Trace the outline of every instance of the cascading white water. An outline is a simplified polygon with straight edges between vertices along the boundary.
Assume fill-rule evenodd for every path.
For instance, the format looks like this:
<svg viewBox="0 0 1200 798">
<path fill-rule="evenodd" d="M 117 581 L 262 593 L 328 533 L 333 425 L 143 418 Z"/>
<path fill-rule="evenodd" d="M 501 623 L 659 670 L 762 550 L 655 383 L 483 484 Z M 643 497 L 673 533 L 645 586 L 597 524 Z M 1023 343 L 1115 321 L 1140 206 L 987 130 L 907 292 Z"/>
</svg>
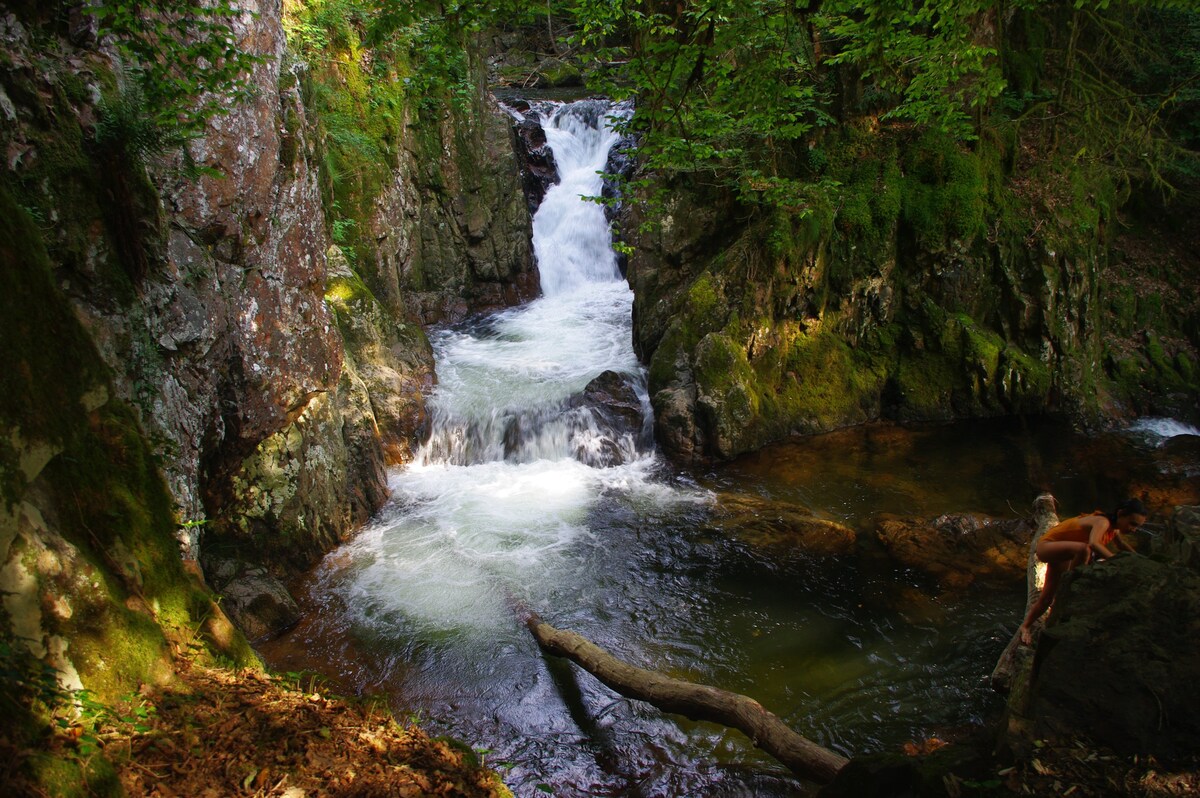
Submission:
<svg viewBox="0 0 1200 798">
<path fill-rule="evenodd" d="M 1143 417 L 1130 425 L 1129 432 L 1143 436 L 1147 441 L 1157 445 L 1161 445 L 1172 438 L 1182 436 L 1200 436 L 1200 428 L 1172 418 L 1154 417 Z"/>
<path fill-rule="evenodd" d="M 620 279 L 609 226 L 599 206 L 581 207 L 580 197 L 598 197 L 602 190 L 602 176 L 609 151 L 618 138 L 601 113 L 608 110 L 606 105 L 593 101 L 582 106 L 582 114 L 571 107 L 561 107 L 542 120 L 548 144 L 554 155 L 560 182 L 549 188 L 533 219 L 533 238 L 543 293 L 548 297 L 554 297 L 599 283 L 611 283 Z"/>
<path fill-rule="evenodd" d="M 601 171 L 618 136 L 606 122 L 607 103 L 588 101 L 572 106 L 556 106 L 541 119 L 559 171 L 561 181 L 549 188 L 533 220 L 533 243 L 544 296 L 527 306 L 493 316 L 476 329 L 440 331 L 433 336 L 440 385 L 431 399 L 432 435 L 417 457 L 420 466 L 481 464 L 502 460 L 523 463 L 563 459 L 595 448 L 595 439 L 603 434 L 589 410 L 565 404 L 599 374 L 607 370 L 627 375 L 640 388 L 642 375 L 631 345 L 630 316 L 632 293 L 619 275 L 609 227 L 601 207 L 582 198 L 598 196 L 602 189 Z M 636 440 L 628 436 L 612 443 L 624 452 L 623 461 L 637 459 Z"/>
<path fill-rule="evenodd" d="M 400 710 L 428 713 L 426 728 L 493 749 L 488 758 L 518 795 L 794 795 L 801 787 L 742 738 L 707 724 L 691 724 L 615 696 L 596 681 L 543 656 L 509 610 L 509 596 L 523 600 L 554 624 L 577 631 L 633 663 L 752 695 L 798 730 L 845 753 L 889 748 L 980 718 L 995 699 L 983 680 L 1024 610 L 1023 588 L 995 599 L 915 599 L 910 576 L 803 554 L 754 517 L 745 529 L 713 530 L 705 494 L 637 448 L 637 437 L 597 422 L 588 407 L 571 400 L 603 370 L 642 380 L 630 344 L 631 293 L 617 274 L 601 206 L 577 198 L 596 194 L 611 134 L 598 124 L 604 105 L 592 103 L 544 113 L 545 130 L 563 174 L 534 219 L 534 243 L 546 295 L 527 306 L 434 336 L 440 385 L 431 403 L 435 431 L 415 464 L 392 475 L 393 501 L 353 541 L 329 556 L 307 587 L 318 608 L 283 646 L 301 657 L 285 669 L 319 667 L 353 690 L 383 691 Z M 1130 450 L 1095 459 L 1092 436 L 1082 444 L 1021 425 L 1021 446 L 975 422 L 940 435 L 927 429 L 877 443 L 869 429 L 857 445 L 838 434 L 823 448 L 806 441 L 752 457 L 708 483 L 717 489 L 821 508 L 864 528 L 880 512 L 933 515 L 972 508 L 997 516 L 1029 485 L 1029 462 L 1009 462 L 1014 451 L 1036 450 L 1035 462 L 1070 478 L 1076 463 L 1129 459 Z M 1157 421 L 1147 427 L 1159 439 L 1195 430 Z M 619 466 L 591 456 L 599 448 L 620 449 Z M 1066 504 L 1095 507 L 1090 498 Z"/>
<path fill-rule="evenodd" d="M 426 630 L 507 628 L 512 625 L 504 594 L 515 592 L 528 601 L 553 591 L 576 567 L 571 544 L 589 535 L 585 518 L 599 495 L 615 489 L 669 499 L 670 490 L 648 479 L 656 466 L 652 454 L 638 451 L 638 436 L 626 432 L 606 441 L 608 449 L 622 452 L 617 467 L 597 468 L 588 456 L 611 431 L 598 424 L 591 409 L 569 402 L 605 370 L 625 375 L 644 393 L 643 379 L 630 341 L 632 294 L 619 273 L 603 208 L 582 198 L 601 194 L 601 172 L 617 135 L 606 122 L 609 104 L 587 100 L 574 106 L 555 106 L 541 119 L 562 180 L 549 188 L 533 220 L 533 244 L 545 295 L 528 305 L 494 315 L 473 327 L 443 330 L 433 335 L 439 383 L 430 401 L 432 433 L 413 465 L 392 475 L 393 503 L 347 548 L 353 566 L 337 570 L 339 587 L 360 623 L 411 624 Z"/>
</svg>

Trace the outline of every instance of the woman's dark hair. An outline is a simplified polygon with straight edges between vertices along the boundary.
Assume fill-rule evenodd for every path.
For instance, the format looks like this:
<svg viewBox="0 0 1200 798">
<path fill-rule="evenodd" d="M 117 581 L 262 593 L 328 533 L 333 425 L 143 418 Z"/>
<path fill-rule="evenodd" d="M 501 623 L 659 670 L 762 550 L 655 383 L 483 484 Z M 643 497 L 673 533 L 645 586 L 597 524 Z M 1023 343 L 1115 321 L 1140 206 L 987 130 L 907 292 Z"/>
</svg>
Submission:
<svg viewBox="0 0 1200 798">
<path fill-rule="evenodd" d="M 1136 498 L 1131 498 L 1118 506 L 1114 512 L 1107 515 L 1109 522 L 1115 524 L 1119 515 L 1147 515 L 1147 511 L 1142 501 Z"/>
</svg>

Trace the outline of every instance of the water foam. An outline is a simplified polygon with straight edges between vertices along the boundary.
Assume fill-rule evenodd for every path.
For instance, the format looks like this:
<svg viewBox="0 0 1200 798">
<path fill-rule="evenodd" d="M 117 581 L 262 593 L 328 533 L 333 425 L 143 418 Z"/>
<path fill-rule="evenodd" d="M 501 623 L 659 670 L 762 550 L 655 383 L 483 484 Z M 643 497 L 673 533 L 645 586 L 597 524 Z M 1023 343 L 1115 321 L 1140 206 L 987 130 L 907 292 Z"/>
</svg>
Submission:
<svg viewBox="0 0 1200 798">
<path fill-rule="evenodd" d="M 1171 438 L 1185 435 L 1200 436 L 1200 428 L 1172 418 L 1160 417 L 1145 417 L 1134 422 L 1128 427 L 1129 431 L 1142 435 L 1151 442 L 1158 444 L 1164 443 Z"/>
</svg>

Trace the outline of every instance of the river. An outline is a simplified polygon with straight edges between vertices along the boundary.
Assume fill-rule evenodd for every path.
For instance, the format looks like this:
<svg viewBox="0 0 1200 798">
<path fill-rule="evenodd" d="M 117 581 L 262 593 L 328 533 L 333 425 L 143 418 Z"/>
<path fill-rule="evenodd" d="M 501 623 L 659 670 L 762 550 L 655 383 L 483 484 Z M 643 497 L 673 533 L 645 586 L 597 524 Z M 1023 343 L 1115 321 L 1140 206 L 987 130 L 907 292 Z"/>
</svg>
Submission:
<svg viewBox="0 0 1200 798">
<path fill-rule="evenodd" d="M 752 695 L 803 734 L 844 753 L 884 749 L 981 724 L 998 706 L 984 679 L 1020 618 L 1024 587 L 945 596 L 911 573 L 855 558 L 825 559 L 752 545 L 705 529 L 713 495 L 732 490 L 805 505 L 817 514 L 864 529 L 878 511 L 930 517 L 950 510 L 1021 516 L 1039 487 L 1052 488 L 1067 505 L 1089 510 L 1094 499 L 1131 489 L 1130 467 L 1154 475 L 1156 450 L 1171 430 L 1153 424 L 1102 439 L 1079 437 L 1062 423 L 1006 421 L 910 429 L 870 427 L 778 445 L 708 473 L 682 474 L 670 468 L 639 435 L 612 436 L 571 399 L 604 370 L 622 373 L 646 403 L 643 374 L 631 347 L 631 292 L 619 273 L 602 207 L 579 198 L 602 193 L 598 175 L 616 138 L 604 122 L 606 106 L 594 102 L 543 108 L 543 124 L 561 176 L 533 217 L 534 245 L 544 294 L 532 303 L 433 334 L 439 384 L 430 401 L 433 433 L 413 464 L 391 474 L 392 498 L 368 527 L 326 559 L 300 587 L 307 618 L 289 634 L 262 647 L 268 662 L 282 670 L 315 669 L 346 691 L 384 695 L 402 719 L 418 717 L 428 730 L 469 741 L 519 796 L 764 796 L 797 794 L 798 782 L 738 733 L 676 717 L 619 697 L 569 664 L 544 657 L 511 613 L 511 599 L 521 600 L 557 626 L 582 633 L 632 663 Z M 619 452 L 618 465 L 600 467 L 600 450 Z M 1117 475 L 1103 469 L 1111 461 L 1137 462 Z M 1078 452 L 1108 446 L 1094 462 Z"/>
</svg>

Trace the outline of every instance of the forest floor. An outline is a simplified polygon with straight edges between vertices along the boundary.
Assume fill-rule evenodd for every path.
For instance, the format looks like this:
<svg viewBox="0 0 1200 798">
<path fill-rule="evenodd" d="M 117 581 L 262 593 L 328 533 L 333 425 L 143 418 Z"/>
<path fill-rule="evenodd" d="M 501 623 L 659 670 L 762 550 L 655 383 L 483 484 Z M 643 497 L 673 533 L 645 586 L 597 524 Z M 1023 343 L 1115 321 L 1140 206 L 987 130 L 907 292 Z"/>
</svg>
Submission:
<svg viewBox="0 0 1200 798">
<path fill-rule="evenodd" d="M 414 724 L 398 722 L 381 702 L 330 696 L 316 677 L 277 676 L 258 671 L 209 668 L 183 659 L 177 663 L 177 678 L 168 687 L 150 688 L 114 707 L 91 707 L 48 742 L 55 755 L 80 759 L 101 755 L 114 766 L 117 785 L 77 784 L 80 795 L 113 795 L 203 798 L 368 798 L 432 796 L 471 798 L 511 798 L 510 792 L 474 751 L 457 741 L 431 738 Z M 1064 742 L 1039 741 L 1030 754 L 1008 767 L 979 768 L 994 775 L 967 780 L 948 774 L 931 794 L 955 798 L 1025 796 L 1073 796 L 1077 798 L 1180 798 L 1200 795 L 1200 760 L 1172 767 L 1160 766 L 1153 758 L 1122 756 L 1079 740 Z M 934 739 L 904 746 L 906 755 L 923 758 L 946 744 Z M 7 781 L 0 763 L 0 785 L 7 783 L 15 795 L 46 795 L 25 781 Z M 9 768 L 22 758 L 20 752 L 8 751 Z"/>
<path fill-rule="evenodd" d="M 477 754 L 456 741 L 431 738 L 414 725 L 398 723 L 382 704 L 324 695 L 317 681 L 275 676 L 252 670 L 232 671 L 183 662 L 178 665 L 178 679 L 167 688 L 145 689 L 140 697 L 93 719 L 85 735 L 76 733 L 77 740 L 91 739 L 115 767 L 121 785 L 129 796 L 224 798 L 228 796 L 302 798 L 307 795 L 346 798 L 403 798 L 407 796 L 460 796 L 466 798 L 512 798 L 497 775 L 480 764 Z"/>
<path fill-rule="evenodd" d="M 1077 798 L 1178 798 L 1200 796 L 1200 760 L 1181 765 L 1161 766 L 1153 757 L 1137 756 L 1123 756 L 1080 740 L 1067 743 L 1044 743 L 1027 759 L 999 772 L 996 786 L 1014 795 L 1051 796 L 1073 796 Z M 963 790 L 959 795 L 985 794 Z"/>
</svg>

